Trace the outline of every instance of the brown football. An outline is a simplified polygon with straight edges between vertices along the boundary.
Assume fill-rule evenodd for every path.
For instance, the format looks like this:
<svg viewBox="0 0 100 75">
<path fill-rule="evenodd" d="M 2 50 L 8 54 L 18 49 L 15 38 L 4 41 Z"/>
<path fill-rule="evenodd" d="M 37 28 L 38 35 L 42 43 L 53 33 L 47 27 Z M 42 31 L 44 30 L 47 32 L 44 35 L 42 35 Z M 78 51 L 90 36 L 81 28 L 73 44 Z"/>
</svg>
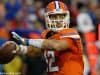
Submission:
<svg viewBox="0 0 100 75">
<path fill-rule="evenodd" d="M 16 43 L 12 42 L 13 41 L 9 41 L 5 43 L 0 49 L 0 64 L 6 64 L 13 60 L 14 56 L 15 58 L 16 53 L 13 53 L 14 50 L 16 50 Z"/>
</svg>

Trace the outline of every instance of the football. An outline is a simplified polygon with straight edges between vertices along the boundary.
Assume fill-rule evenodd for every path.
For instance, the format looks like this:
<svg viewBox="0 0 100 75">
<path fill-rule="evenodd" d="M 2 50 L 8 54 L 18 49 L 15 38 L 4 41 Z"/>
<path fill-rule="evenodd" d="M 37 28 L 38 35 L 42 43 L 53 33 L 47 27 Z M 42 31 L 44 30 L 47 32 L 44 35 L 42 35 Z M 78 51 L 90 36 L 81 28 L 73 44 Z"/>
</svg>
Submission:
<svg viewBox="0 0 100 75">
<path fill-rule="evenodd" d="M 14 53 L 14 50 L 16 50 L 16 43 L 12 41 L 7 41 L 9 42 L 4 43 L 0 49 L 0 64 L 6 64 L 13 60 L 14 56 L 15 58 L 16 53 Z"/>
</svg>

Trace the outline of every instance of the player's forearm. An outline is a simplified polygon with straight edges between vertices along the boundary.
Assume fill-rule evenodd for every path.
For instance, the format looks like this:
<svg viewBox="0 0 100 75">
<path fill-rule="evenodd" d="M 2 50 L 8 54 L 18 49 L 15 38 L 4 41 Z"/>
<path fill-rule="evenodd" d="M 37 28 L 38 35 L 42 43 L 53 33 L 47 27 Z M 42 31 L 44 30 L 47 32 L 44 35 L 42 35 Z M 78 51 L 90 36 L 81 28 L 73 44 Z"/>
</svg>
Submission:
<svg viewBox="0 0 100 75">
<path fill-rule="evenodd" d="M 46 40 L 45 40 L 43 44 L 43 48 L 47 48 L 47 49 L 60 51 L 61 50 L 65 50 L 67 47 L 67 42 L 66 44 L 65 40 L 53 40 L 49 39 L 51 40 L 48 39 Z"/>
<path fill-rule="evenodd" d="M 39 48 L 43 49 L 56 50 L 65 50 L 67 48 L 67 44 L 65 40 L 61 40 L 47 39 L 28 39 L 27 41 L 28 45 L 32 45 Z"/>
<path fill-rule="evenodd" d="M 42 50 L 38 48 L 32 46 L 28 46 L 20 45 L 18 49 L 17 50 L 17 54 L 21 55 L 25 55 L 31 57 L 40 56 L 42 52 Z"/>
</svg>

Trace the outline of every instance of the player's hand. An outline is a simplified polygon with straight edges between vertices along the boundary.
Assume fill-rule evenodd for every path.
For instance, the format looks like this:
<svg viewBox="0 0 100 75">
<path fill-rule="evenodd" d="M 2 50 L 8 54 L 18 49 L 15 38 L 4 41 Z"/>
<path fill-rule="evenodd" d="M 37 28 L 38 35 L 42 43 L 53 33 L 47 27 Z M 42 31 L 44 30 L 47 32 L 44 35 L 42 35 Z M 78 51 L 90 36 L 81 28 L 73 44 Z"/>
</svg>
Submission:
<svg viewBox="0 0 100 75">
<path fill-rule="evenodd" d="M 20 43 L 24 45 L 26 45 L 25 39 L 18 35 L 17 33 L 13 32 L 12 33 L 12 37 L 18 41 Z"/>
</svg>

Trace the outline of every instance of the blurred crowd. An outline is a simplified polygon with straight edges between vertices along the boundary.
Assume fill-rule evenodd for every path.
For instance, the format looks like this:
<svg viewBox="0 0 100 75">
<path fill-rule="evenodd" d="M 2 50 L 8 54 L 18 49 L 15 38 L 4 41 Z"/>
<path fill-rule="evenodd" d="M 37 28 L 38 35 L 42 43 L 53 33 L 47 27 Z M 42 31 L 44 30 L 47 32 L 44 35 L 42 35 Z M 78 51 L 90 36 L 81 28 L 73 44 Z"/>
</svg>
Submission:
<svg viewBox="0 0 100 75">
<path fill-rule="evenodd" d="M 5 42 L 9 40 L 12 40 L 11 33 L 13 31 L 14 31 L 23 37 L 28 38 L 40 38 L 40 33 L 45 29 L 46 29 L 45 25 L 44 14 L 45 10 L 44 9 L 46 5 L 47 5 L 49 1 L 53 1 L 51 0 L 0 0 L 0 45 L 1 45 Z M 99 49 L 96 45 L 96 43 L 99 39 L 100 40 L 99 26 L 100 22 L 100 0 L 60 0 L 63 1 L 67 4 L 70 11 L 71 19 L 70 27 L 72 27 L 76 28 L 81 36 L 83 44 L 84 50 L 84 58 L 85 66 L 84 75 L 100 75 L 100 63 Z M 16 57 L 13 61 L 8 64 L 2 65 L 0 65 L 0 75 L 3 75 L 2 72 L 21 72 L 25 73 L 26 69 L 24 69 L 23 68 L 27 63 L 29 67 L 28 70 L 29 70 L 28 72 L 34 71 L 34 68 L 37 69 L 37 73 L 41 71 L 38 70 L 42 68 L 45 66 L 39 66 L 44 64 L 40 62 L 44 61 L 45 60 L 40 57 L 38 57 L 37 56 L 36 60 L 32 60 L 28 58 L 24 58 L 26 59 L 24 60 L 18 56 L 16 56 Z M 39 64 L 38 66 L 39 68 L 37 68 L 36 64 L 36 63 Z M 40 58 L 41 60 L 37 60 L 37 58 L 39 59 Z M 30 74 L 25 74 L 28 75 L 32 75 Z M 89 43 L 93 43 L 92 45 Z M 25 70 L 23 72 L 22 69 Z M 40 74 L 36 74 L 34 75 L 38 75 Z M 31 67 L 35 67 L 33 68 Z"/>
</svg>

